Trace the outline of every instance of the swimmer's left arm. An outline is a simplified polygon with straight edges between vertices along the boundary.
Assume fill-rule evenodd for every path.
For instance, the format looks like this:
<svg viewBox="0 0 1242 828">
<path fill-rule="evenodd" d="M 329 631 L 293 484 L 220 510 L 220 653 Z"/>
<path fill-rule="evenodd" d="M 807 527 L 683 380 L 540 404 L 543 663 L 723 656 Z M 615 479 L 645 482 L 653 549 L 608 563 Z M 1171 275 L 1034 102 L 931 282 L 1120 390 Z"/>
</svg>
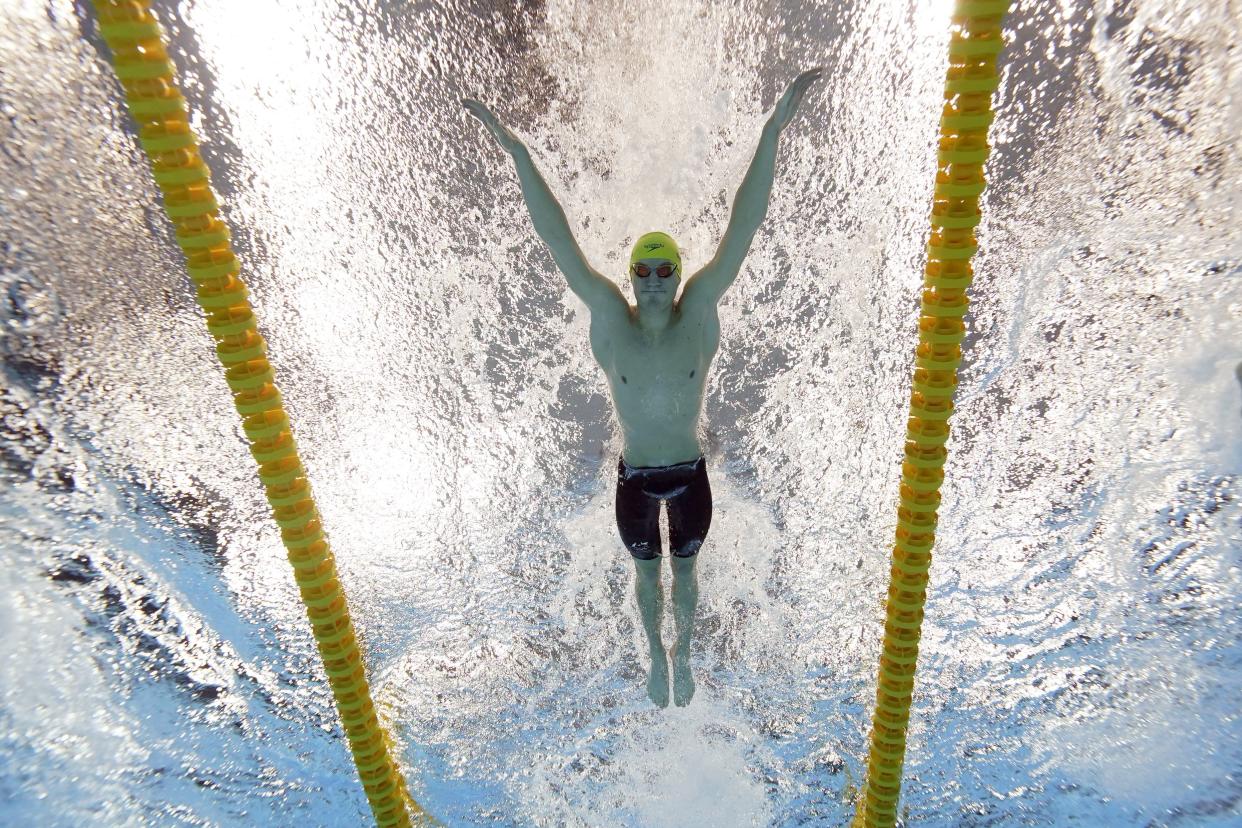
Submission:
<svg viewBox="0 0 1242 828">
<path fill-rule="evenodd" d="M 687 302 L 716 305 L 736 278 L 756 232 L 766 216 L 774 178 L 779 136 L 792 119 L 809 85 L 821 76 L 822 69 L 816 68 L 801 74 L 789 85 L 764 126 L 756 153 L 737 192 L 729 222 L 722 240 L 713 259 L 689 279 L 683 292 L 682 306 L 687 308 Z"/>
</svg>

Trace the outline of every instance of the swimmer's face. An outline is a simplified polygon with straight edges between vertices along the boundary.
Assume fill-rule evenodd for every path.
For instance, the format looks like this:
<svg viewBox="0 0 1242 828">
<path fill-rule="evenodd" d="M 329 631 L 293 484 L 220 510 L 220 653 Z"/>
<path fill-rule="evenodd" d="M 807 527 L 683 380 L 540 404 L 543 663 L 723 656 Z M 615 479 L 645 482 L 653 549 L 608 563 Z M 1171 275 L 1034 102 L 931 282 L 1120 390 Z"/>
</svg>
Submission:
<svg viewBox="0 0 1242 828">
<path fill-rule="evenodd" d="M 657 308 L 671 305 L 681 282 L 680 266 L 665 258 L 639 259 L 630 270 L 630 280 L 640 308 L 645 307 Z M 671 275 L 660 277 L 659 270 L 663 267 L 666 273 L 671 268 Z M 638 276 L 638 272 L 647 272 L 648 276 Z"/>
</svg>

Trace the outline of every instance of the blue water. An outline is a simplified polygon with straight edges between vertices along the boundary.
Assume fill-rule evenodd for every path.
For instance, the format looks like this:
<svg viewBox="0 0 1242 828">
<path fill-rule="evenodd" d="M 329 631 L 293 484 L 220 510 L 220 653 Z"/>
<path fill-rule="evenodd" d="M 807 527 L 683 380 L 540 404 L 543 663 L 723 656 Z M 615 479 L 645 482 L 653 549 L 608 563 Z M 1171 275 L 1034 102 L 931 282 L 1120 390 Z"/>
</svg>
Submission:
<svg viewBox="0 0 1242 828">
<path fill-rule="evenodd" d="M 947 3 L 765 4 L 314 4 L 208 1 L 158 5 L 237 248 L 366 651 L 371 682 L 415 796 L 448 825 L 627 826 L 844 825 L 862 779 L 883 613 L 948 27 Z M 1242 826 L 1242 506 L 1242 235 L 1239 231 L 1238 13 L 1225 3 L 1020 2 L 1010 15 L 968 338 L 930 586 L 902 801 L 910 826 Z M 79 3 L 0 3 L 0 352 L 3 356 L 0 516 L 0 824 L 47 826 L 365 824 L 369 818 L 274 524 L 89 11 Z M 586 339 L 588 318 L 532 231 L 511 166 L 458 102 L 464 94 L 489 102 L 530 146 L 595 267 L 619 281 L 632 239 L 655 227 L 674 234 L 691 269 L 712 255 L 767 112 L 788 80 L 814 64 L 828 70 L 783 139 L 769 216 L 721 310 L 723 341 L 708 384 L 703 434 L 717 504 L 701 567 L 693 662 L 699 690 L 689 708 L 656 710 L 644 694 L 646 658 L 629 563 L 611 522 L 619 434 Z"/>
</svg>

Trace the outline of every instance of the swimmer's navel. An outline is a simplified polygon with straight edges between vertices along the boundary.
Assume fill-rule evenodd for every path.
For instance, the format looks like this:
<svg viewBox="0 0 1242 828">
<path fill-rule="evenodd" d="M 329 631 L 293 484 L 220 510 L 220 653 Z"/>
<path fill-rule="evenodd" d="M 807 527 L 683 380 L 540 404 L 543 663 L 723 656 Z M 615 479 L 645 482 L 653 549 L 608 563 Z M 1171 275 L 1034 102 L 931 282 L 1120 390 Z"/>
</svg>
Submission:
<svg viewBox="0 0 1242 828">
<path fill-rule="evenodd" d="M 623 382 L 624 383 L 628 384 L 625 376 L 623 375 L 622 374 L 621 378 Z"/>
<path fill-rule="evenodd" d="M 689 375 L 690 378 L 693 378 L 695 373 L 695 370 L 692 370 Z"/>
</svg>

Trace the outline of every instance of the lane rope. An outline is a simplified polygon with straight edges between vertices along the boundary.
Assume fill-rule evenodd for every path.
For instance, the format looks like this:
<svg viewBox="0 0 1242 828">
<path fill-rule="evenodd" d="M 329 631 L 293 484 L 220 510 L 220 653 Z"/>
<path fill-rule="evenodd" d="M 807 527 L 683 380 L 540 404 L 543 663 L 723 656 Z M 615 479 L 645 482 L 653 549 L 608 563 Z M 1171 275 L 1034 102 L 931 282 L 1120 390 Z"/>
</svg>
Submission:
<svg viewBox="0 0 1242 828">
<path fill-rule="evenodd" d="M 115 70 L 169 217 L 212 337 L 246 435 L 293 570 L 367 800 L 379 827 L 435 824 L 410 795 L 392 752 L 390 738 L 378 719 L 343 590 L 282 401 L 244 281 L 204 165 L 160 27 L 147 0 L 92 0 Z"/>
<path fill-rule="evenodd" d="M 878 674 L 865 787 L 857 803 L 853 828 L 890 828 L 895 826 L 932 546 L 934 542 L 949 429 L 965 330 L 963 319 L 970 305 L 966 293 L 973 279 L 971 260 L 977 249 L 975 230 L 981 219 L 979 200 L 985 186 L 983 167 L 990 151 L 986 133 L 993 120 L 992 96 L 998 86 L 997 58 L 1004 44 L 1001 28 L 1011 0 L 957 0 L 953 14 L 932 212 L 906 438 L 895 543 L 892 552 L 884 639 Z"/>
</svg>

